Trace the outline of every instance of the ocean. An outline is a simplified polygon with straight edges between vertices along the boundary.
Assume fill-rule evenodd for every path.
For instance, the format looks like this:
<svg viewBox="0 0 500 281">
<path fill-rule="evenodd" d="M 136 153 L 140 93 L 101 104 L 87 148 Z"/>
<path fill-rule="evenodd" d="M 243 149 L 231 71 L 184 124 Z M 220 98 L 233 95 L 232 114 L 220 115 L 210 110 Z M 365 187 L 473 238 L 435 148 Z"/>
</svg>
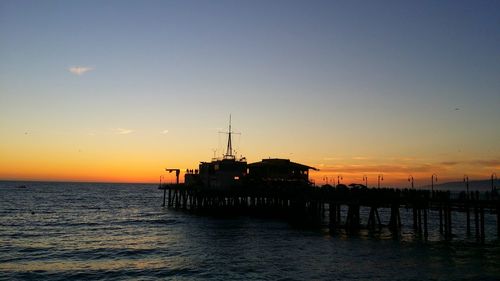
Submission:
<svg viewBox="0 0 500 281">
<path fill-rule="evenodd" d="M 404 227 L 402 236 L 394 238 L 386 229 L 376 233 L 362 231 L 357 234 L 331 233 L 323 227 L 305 227 L 274 218 L 269 218 L 229 215 L 222 216 L 193 214 L 161 207 L 162 195 L 156 185 L 138 184 L 13 182 L 0 182 L 0 280 L 85 280 L 94 279 L 117 280 L 151 280 L 164 279 L 187 280 L 500 280 L 500 243 L 495 231 L 493 214 L 487 216 L 487 240 L 485 245 L 477 245 L 472 238 L 467 238 L 460 229 L 454 230 L 457 236 L 450 243 L 439 239 L 439 233 L 431 232 L 427 242 Z M 402 209 L 402 217 L 410 217 L 406 211 Z M 382 220 L 386 220 L 387 214 L 381 211 Z M 28 188 L 17 188 L 24 184 Z M 403 220 L 404 225 L 411 224 Z"/>
</svg>

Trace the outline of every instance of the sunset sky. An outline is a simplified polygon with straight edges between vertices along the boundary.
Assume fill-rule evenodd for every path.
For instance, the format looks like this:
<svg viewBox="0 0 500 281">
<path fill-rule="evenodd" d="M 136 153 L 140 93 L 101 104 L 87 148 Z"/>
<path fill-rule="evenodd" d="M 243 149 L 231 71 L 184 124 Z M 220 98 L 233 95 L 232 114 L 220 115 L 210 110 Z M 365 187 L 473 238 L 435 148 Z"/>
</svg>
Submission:
<svg viewBox="0 0 500 281">
<path fill-rule="evenodd" d="M 174 179 L 163 168 L 197 168 L 198 163 L 223 153 L 225 136 L 217 132 L 225 130 L 231 113 L 236 134 L 234 142 L 238 154 L 253 162 L 270 157 L 283 158 L 320 168 L 312 175 L 318 184 L 342 174 L 344 183 L 361 182 L 364 174 L 374 186 L 378 174 L 384 174 L 384 185 L 408 185 L 407 177 L 413 175 L 416 185 L 429 185 L 431 174 L 436 173 L 440 181 L 462 180 L 465 173 L 472 179 L 488 179 L 493 172 L 500 173 L 500 1 L 115 1 L 0 1 L 0 179 L 135 182 L 157 182 L 161 174 L 168 181 Z"/>
</svg>

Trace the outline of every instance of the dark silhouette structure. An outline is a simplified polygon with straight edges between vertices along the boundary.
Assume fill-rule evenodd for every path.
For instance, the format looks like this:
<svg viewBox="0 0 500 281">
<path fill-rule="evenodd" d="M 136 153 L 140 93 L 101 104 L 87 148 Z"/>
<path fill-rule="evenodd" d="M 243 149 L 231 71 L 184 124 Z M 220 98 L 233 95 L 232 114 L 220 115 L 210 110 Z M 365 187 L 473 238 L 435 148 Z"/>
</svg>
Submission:
<svg viewBox="0 0 500 281">
<path fill-rule="evenodd" d="M 316 168 L 293 162 L 288 159 L 264 159 L 260 162 L 252 163 L 248 165 L 249 174 L 251 178 L 258 179 L 268 182 L 282 181 L 289 182 L 298 182 L 309 183 L 309 170 L 318 170 Z"/>
<path fill-rule="evenodd" d="M 456 199 L 447 191 L 414 190 L 412 175 L 408 179 L 411 183 L 411 189 L 368 188 L 366 175 L 364 184 L 352 184 L 348 186 L 340 183 L 341 176 L 337 177 L 337 186 L 326 185 L 322 187 L 314 186 L 309 180 L 309 170 L 317 170 L 316 168 L 293 162 L 288 159 L 264 159 L 259 162 L 248 164 L 245 158 L 236 159 L 232 151 L 231 134 L 231 124 L 229 125 L 227 150 L 222 159 L 214 159 L 210 162 L 201 162 L 198 170 L 186 170 L 185 184 L 173 184 L 160 186 L 164 190 L 164 204 L 167 189 L 168 191 L 168 207 L 199 212 L 212 212 L 258 214 L 278 216 L 312 222 L 320 221 L 328 212 L 329 226 L 332 231 L 341 228 L 351 231 L 356 231 L 363 227 L 371 229 L 387 227 L 396 235 L 400 235 L 401 225 L 401 207 L 412 210 L 414 232 L 427 239 L 429 232 L 428 216 L 431 211 L 439 216 L 439 231 L 447 241 L 453 238 L 453 219 L 452 212 L 466 212 L 466 233 L 471 234 L 471 211 L 474 216 L 475 235 L 478 242 L 485 242 L 485 210 L 497 214 L 497 234 L 500 238 L 500 198 L 494 194 L 481 197 L 479 192 L 464 192 Z M 390 219 L 385 224 L 381 221 L 378 210 L 382 208 L 390 210 Z M 362 225 L 360 207 L 366 207 L 370 209 L 366 225 Z M 342 218 L 341 208 L 347 208 L 346 218 Z M 378 183 L 384 179 L 379 174 Z"/>
<path fill-rule="evenodd" d="M 221 159 L 214 159 L 210 162 L 200 162 L 198 170 L 187 170 L 185 176 L 185 185 L 194 189 L 223 190 L 242 187 L 247 189 L 254 188 L 282 188 L 284 183 L 292 184 L 296 187 L 299 186 L 306 187 L 311 185 L 309 178 L 309 170 L 318 170 L 316 168 L 293 162 L 288 159 L 264 159 L 260 162 L 247 164 L 246 158 L 242 157 L 238 159 L 233 153 L 232 144 L 232 134 L 234 133 L 231 128 L 231 118 L 230 116 L 229 126 L 229 130 L 223 133 L 228 134 L 228 139 L 226 152 Z"/>
</svg>

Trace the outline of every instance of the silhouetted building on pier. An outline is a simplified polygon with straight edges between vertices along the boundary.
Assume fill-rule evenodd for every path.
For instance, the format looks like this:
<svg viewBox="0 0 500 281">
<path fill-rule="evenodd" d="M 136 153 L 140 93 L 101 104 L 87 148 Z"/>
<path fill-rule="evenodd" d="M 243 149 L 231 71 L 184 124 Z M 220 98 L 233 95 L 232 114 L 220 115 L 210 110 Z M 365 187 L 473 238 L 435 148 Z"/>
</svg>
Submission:
<svg viewBox="0 0 500 281">
<path fill-rule="evenodd" d="M 237 160 L 233 158 L 229 159 L 224 158 L 220 160 L 216 160 L 209 162 L 201 162 L 199 166 L 199 173 L 193 173 L 189 172 L 185 174 L 185 184 L 189 186 L 197 186 L 212 189 L 222 189 L 232 187 L 241 186 L 243 178 L 247 175 L 247 163 L 245 159 Z"/>
<path fill-rule="evenodd" d="M 252 188 L 252 186 L 278 186 L 282 187 L 284 183 L 296 185 L 308 186 L 311 185 L 309 178 L 309 170 L 318 170 L 312 167 L 293 162 L 288 159 L 264 159 L 260 162 L 247 164 L 245 157 L 237 159 L 232 150 L 232 140 L 231 121 L 229 127 L 227 149 L 222 159 L 213 158 L 211 162 L 200 162 L 198 170 L 187 170 L 185 176 L 185 185 L 187 186 L 205 189 L 226 189 L 236 187 Z"/>
<path fill-rule="evenodd" d="M 249 177 L 256 179 L 259 179 L 263 181 L 270 182 L 276 181 L 283 182 L 298 182 L 309 183 L 309 170 L 318 170 L 316 168 L 293 162 L 288 159 L 264 159 L 260 162 L 248 164 Z"/>
</svg>

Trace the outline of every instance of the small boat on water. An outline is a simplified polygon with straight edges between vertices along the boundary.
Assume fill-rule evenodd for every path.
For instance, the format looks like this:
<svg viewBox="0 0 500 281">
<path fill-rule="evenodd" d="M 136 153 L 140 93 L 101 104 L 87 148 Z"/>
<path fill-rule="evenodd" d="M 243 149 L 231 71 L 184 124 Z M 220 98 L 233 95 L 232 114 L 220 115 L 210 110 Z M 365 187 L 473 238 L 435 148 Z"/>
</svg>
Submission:
<svg viewBox="0 0 500 281">
<path fill-rule="evenodd" d="M 27 188 L 27 186 L 25 185 L 18 185 L 20 186 L 16 186 L 16 188 Z"/>
</svg>

